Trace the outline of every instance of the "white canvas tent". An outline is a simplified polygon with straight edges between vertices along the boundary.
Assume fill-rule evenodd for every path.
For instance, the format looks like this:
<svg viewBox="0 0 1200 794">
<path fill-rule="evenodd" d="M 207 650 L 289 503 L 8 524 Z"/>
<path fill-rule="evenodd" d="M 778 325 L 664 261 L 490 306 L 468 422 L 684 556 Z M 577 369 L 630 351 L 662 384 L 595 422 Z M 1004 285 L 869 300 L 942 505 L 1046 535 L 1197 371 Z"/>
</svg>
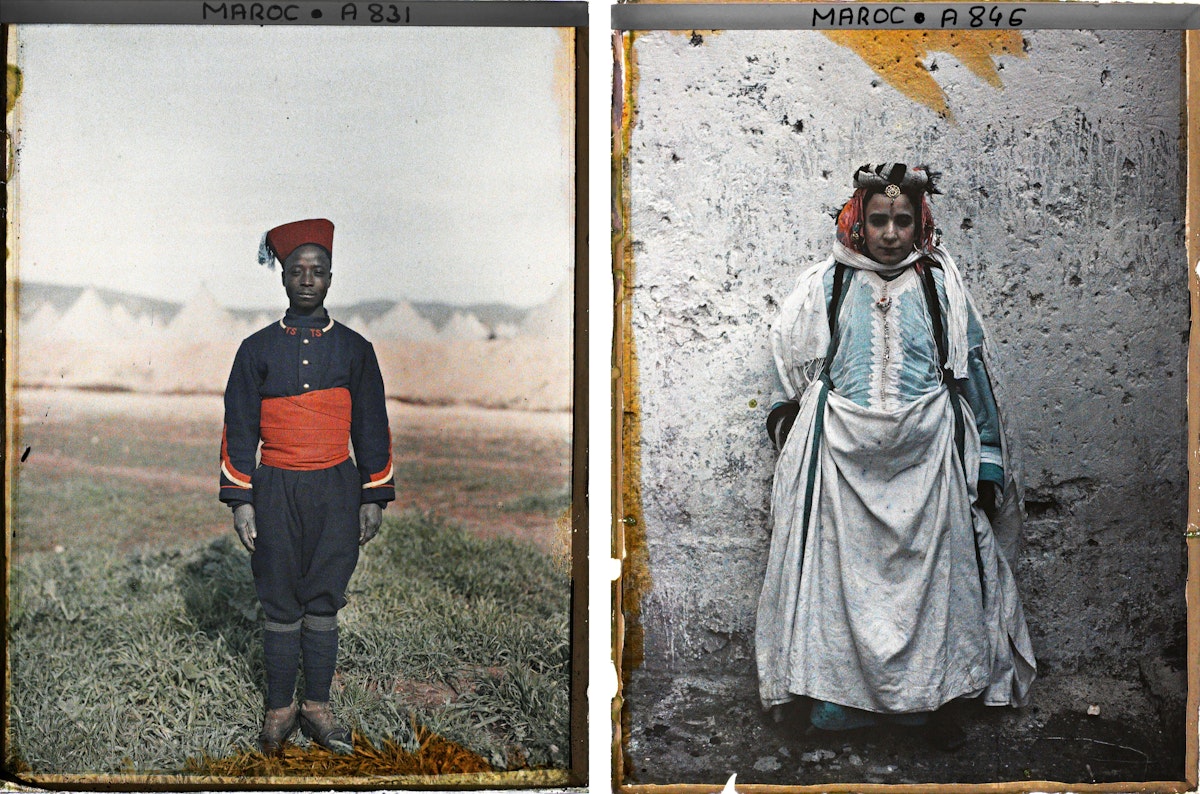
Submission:
<svg viewBox="0 0 1200 794">
<path fill-rule="evenodd" d="M 56 339 L 86 340 L 103 338 L 109 333 L 108 329 L 111 318 L 111 314 L 107 306 L 102 302 L 94 288 L 85 289 L 59 320 L 53 334 Z"/>
<path fill-rule="evenodd" d="M 168 329 L 170 336 L 179 341 L 200 341 L 207 339 L 243 338 L 243 326 L 227 311 L 220 305 L 206 287 L 198 285 L 191 298 L 182 308 L 172 321 Z"/>
<path fill-rule="evenodd" d="M 480 340 L 487 339 L 490 335 L 489 329 L 472 313 L 455 311 L 450 319 L 440 332 L 439 337 L 446 340 Z"/>
<path fill-rule="evenodd" d="M 437 332 L 433 325 L 416 311 L 409 301 L 400 300 L 393 307 L 367 326 L 363 331 L 373 340 L 401 339 L 410 340 L 426 340 L 436 338 Z M 352 328 L 363 330 L 363 326 L 351 324 Z"/>
<path fill-rule="evenodd" d="M 61 317 L 49 301 L 43 303 L 27 318 L 22 315 L 19 319 L 19 335 L 28 340 L 39 340 L 52 337 L 60 321 Z"/>
<path fill-rule="evenodd" d="M 546 341 L 559 343 L 569 346 L 573 324 L 573 275 L 569 275 L 545 303 L 531 309 L 521 325 L 521 334 L 538 338 Z"/>
</svg>

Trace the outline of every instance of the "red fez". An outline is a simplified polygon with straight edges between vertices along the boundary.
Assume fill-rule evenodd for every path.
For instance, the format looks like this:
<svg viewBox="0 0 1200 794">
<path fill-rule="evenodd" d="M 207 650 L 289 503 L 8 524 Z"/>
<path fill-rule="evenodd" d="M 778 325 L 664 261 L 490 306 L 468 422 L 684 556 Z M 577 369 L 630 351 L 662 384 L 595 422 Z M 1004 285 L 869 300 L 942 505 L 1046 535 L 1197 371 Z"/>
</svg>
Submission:
<svg viewBox="0 0 1200 794">
<path fill-rule="evenodd" d="M 299 247 L 306 244 L 314 244 L 320 246 L 331 256 L 334 227 L 333 223 L 326 219 L 308 219 L 278 226 L 267 232 L 266 237 L 272 251 L 281 264 Z"/>
</svg>

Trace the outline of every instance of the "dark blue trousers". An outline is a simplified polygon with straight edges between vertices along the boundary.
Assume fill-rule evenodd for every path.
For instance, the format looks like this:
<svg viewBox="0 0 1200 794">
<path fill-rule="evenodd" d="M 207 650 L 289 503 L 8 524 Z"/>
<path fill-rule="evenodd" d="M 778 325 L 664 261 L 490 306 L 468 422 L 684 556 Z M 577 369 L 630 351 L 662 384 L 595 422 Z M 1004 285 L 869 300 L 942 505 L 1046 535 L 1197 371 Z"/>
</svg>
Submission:
<svg viewBox="0 0 1200 794">
<path fill-rule="evenodd" d="M 256 590 L 267 620 L 275 623 L 290 624 L 302 619 L 304 615 L 333 615 L 345 605 L 345 590 L 356 565 L 359 551 L 359 509 L 361 501 L 361 480 L 354 462 L 349 459 L 331 468 L 313 471 L 293 471 L 263 465 L 256 468 L 252 476 L 257 536 L 251 562 Z"/>
</svg>

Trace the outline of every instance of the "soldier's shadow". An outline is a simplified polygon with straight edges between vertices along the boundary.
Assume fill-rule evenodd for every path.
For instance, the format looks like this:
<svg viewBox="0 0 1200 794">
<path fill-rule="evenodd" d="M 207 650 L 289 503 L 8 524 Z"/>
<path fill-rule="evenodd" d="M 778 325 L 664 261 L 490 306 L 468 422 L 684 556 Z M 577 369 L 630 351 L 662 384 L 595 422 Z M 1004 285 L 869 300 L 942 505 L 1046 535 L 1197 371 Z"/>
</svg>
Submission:
<svg viewBox="0 0 1200 794">
<path fill-rule="evenodd" d="M 255 590 L 247 553 L 233 537 L 225 536 L 213 541 L 178 571 L 177 583 L 187 613 L 201 633 L 220 647 L 224 647 L 231 656 L 242 659 L 248 666 L 253 679 L 262 688 L 264 666 L 261 636 L 261 610 Z"/>
</svg>

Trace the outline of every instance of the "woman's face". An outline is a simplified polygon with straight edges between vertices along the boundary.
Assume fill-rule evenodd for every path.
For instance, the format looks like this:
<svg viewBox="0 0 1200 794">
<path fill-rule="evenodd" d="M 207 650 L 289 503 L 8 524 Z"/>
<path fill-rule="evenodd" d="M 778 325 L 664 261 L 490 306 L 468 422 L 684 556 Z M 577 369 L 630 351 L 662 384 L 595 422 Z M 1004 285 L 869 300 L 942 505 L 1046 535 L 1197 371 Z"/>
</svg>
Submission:
<svg viewBox="0 0 1200 794">
<path fill-rule="evenodd" d="M 885 265 L 895 265 L 904 260 L 913 250 L 916 226 L 913 205 L 909 198 L 902 194 L 893 200 L 881 193 L 871 196 L 864 207 L 867 254 L 874 260 Z"/>
</svg>

